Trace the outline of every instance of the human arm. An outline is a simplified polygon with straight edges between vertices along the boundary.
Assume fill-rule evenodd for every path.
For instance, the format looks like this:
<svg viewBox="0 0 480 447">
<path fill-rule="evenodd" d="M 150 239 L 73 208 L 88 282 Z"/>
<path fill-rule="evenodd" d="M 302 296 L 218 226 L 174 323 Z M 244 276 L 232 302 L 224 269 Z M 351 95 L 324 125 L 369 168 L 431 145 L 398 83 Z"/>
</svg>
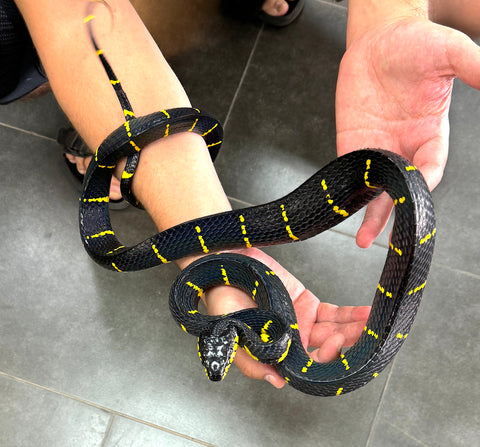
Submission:
<svg viewBox="0 0 480 447">
<path fill-rule="evenodd" d="M 18 4 L 25 18 L 41 58 L 57 100 L 83 138 L 91 148 L 97 147 L 110 132 L 124 123 L 124 117 L 118 101 L 91 45 L 83 23 L 87 2 L 56 0 L 42 1 L 18 0 Z M 133 180 L 133 191 L 152 217 L 160 231 L 187 220 L 213 213 L 229 210 L 230 206 L 219 182 L 202 138 L 190 133 L 173 135 L 152 144 L 142 150 L 139 166 Z M 190 106 L 189 101 L 183 89 L 128 1 L 120 0 L 110 4 L 112 14 L 100 4 L 95 5 L 95 33 L 131 102 L 135 113 L 139 116 L 167 108 Z M 334 338 L 321 345 L 336 354 L 342 341 L 351 338 L 341 336 L 348 321 L 359 327 L 358 336 L 368 313 L 368 307 L 362 311 L 363 321 L 351 321 L 359 315 L 341 313 L 329 317 L 331 324 L 322 340 L 328 339 L 328 333 Z M 207 296 L 207 307 L 211 313 L 219 313 L 217 303 L 226 304 L 230 311 L 233 305 L 247 306 L 252 301 L 238 295 L 236 288 L 227 290 L 215 289 L 211 297 Z M 283 379 L 275 372 L 239 354 L 238 364 L 248 377 L 263 378 L 269 374 L 275 386 L 283 386 Z M 282 270 L 281 276 L 288 279 L 291 292 L 305 296 L 303 285 Z M 243 251 L 254 257 L 260 257 L 267 262 L 274 262 L 257 249 Z M 180 267 L 185 267 L 193 258 L 179 260 Z M 316 313 L 307 324 L 310 328 L 316 320 Z M 319 317 L 328 318 L 325 309 Z M 315 313 L 318 307 L 311 307 Z M 320 305 L 324 310 L 328 305 Z"/>
<path fill-rule="evenodd" d="M 347 50 L 342 60 L 339 72 L 336 101 L 337 125 L 337 149 L 339 155 L 364 147 L 379 147 L 399 153 L 416 164 L 426 179 L 431 190 L 440 182 L 447 159 L 449 130 L 448 114 L 454 77 L 458 77 L 474 88 L 480 88 L 480 48 L 465 35 L 455 30 L 435 24 L 428 20 L 426 1 L 404 1 L 354 0 L 349 3 L 349 13 L 347 35 Z M 391 200 L 383 194 L 368 206 L 364 220 L 357 234 L 357 245 L 367 248 L 383 229 L 386 224 L 392 208 Z"/>
</svg>

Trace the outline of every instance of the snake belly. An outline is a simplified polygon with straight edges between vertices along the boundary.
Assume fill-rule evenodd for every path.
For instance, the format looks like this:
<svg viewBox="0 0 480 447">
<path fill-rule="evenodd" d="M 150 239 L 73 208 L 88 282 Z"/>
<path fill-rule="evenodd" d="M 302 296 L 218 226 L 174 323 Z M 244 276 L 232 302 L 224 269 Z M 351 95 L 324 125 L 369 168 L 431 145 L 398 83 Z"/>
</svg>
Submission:
<svg viewBox="0 0 480 447">
<path fill-rule="evenodd" d="M 278 278 L 255 260 L 240 260 L 233 254 L 219 254 L 195 264 L 195 271 L 187 269 L 179 276 L 172 291 L 174 305 L 172 313 L 179 324 L 197 334 L 208 330 L 212 320 L 191 308 L 198 303 L 199 292 L 221 281 L 229 272 L 244 268 L 266 272 L 269 277 L 262 279 L 268 287 L 277 290 L 281 299 L 265 297 L 259 292 L 256 299 L 260 309 L 217 318 L 236 318 L 239 326 L 263 328 L 268 321 L 275 320 L 275 340 L 288 340 L 288 351 L 281 355 L 276 367 L 290 385 L 305 393 L 322 396 L 340 395 L 357 389 L 376 377 L 398 351 L 410 330 L 424 289 L 432 257 L 436 230 L 433 206 L 428 188 L 419 171 L 406 160 L 396 154 L 376 149 L 359 150 L 337 158 L 288 195 L 266 204 L 221 213 L 189 221 L 163 231 L 133 246 L 124 246 L 117 238 L 110 222 L 108 205 L 110 181 L 116 164 L 123 156 L 135 162 L 128 163 L 122 178 L 128 186 L 141 148 L 158 139 L 178 132 L 195 132 L 203 137 L 214 159 L 223 139 L 221 125 L 211 116 L 197 109 L 185 108 L 164 110 L 142 117 L 135 117 L 121 85 L 98 48 L 93 36 L 90 23 L 92 15 L 86 17 L 91 39 L 124 110 L 125 123 L 109 135 L 98 148 L 86 172 L 79 210 L 80 233 L 85 248 L 94 261 L 106 268 L 118 271 L 135 271 L 149 268 L 195 254 L 210 254 L 230 249 L 291 243 L 307 239 L 333 227 L 355 213 L 383 191 L 391 195 L 395 205 L 395 220 L 385 264 L 374 296 L 371 313 L 361 336 L 354 346 L 334 361 L 323 364 L 314 362 L 305 351 L 300 340 L 295 314 L 291 301 Z M 236 276 L 236 285 L 251 292 L 257 277 L 243 273 Z M 253 349 L 265 341 L 254 337 L 243 343 Z M 176 294 L 182 288 L 185 294 Z"/>
</svg>

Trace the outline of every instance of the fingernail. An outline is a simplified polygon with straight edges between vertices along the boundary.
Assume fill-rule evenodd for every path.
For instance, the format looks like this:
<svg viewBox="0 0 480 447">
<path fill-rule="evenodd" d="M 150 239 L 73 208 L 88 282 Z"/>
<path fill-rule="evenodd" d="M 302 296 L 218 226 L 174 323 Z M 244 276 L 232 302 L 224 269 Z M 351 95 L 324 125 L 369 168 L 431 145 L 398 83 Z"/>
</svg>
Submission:
<svg viewBox="0 0 480 447">
<path fill-rule="evenodd" d="M 275 387 L 274 381 L 274 377 L 271 375 L 266 375 L 264 378 L 264 380 L 271 384 L 271 385 Z"/>
</svg>

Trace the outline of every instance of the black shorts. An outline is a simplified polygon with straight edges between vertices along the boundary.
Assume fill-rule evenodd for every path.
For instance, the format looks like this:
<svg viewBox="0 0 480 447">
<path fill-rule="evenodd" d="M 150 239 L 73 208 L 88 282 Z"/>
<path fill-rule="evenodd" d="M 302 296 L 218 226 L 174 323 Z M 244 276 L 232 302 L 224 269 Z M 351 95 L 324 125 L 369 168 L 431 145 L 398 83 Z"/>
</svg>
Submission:
<svg viewBox="0 0 480 447">
<path fill-rule="evenodd" d="M 26 95 L 47 81 L 46 77 L 31 39 L 24 21 L 13 0 L 0 0 L 0 104 L 7 104 L 16 100 Z"/>
</svg>

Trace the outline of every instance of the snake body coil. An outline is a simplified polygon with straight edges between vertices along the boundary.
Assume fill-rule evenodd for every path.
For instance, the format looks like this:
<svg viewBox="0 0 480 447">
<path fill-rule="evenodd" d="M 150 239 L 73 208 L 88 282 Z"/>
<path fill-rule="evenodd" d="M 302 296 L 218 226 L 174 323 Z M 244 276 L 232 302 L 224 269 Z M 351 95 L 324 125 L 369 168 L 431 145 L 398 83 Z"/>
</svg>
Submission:
<svg viewBox="0 0 480 447">
<path fill-rule="evenodd" d="M 183 108 L 162 111 L 136 119 L 121 86 L 119 98 L 125 112 L 126 122 L 104 140 L 95 154 L 85 176 L 84 188 L 80 203 L 80 232 L 86 250 L 96 262 L 109 269 L 120 271 L 142 270 L 197 253 L 206 254 L 228 249 L 282 244 L 304 240 L 330 228 L 352 215 L 383 191 L 387 191 L 395 202 L 395 221 L 385 265 L 374 297 L 371 314 L 358 341 L 335 361 L 323 364 L 315 363 L 305 351 L 300 340 L 295 314 L 291 301 L 281 282 L 270 269 L 255 260 L 234 254 L 217 254 L 201 258 L 182 272 L 171 289 L 170 308 L 174 317 L 183 329 L 199 337 L 199 349 L 209 377 L 215 381 L 224 377 L 239 345 L 261 361 L 274 364 L 288 383 L 300 391 L 314 395 L 339 395 L 356 389 L 373 379 L 392 359 L 407 336 L 414 319 L 424 289 L 433 252 L 435 221 L 431 196 L 420 172 L 406 160 L 395 154 L 379 150 L 359 150 L 338 158 L 319 171 L 289 195 L 267 204 L 222 213 L 186 222 L 155 235 L 135 246 L 125 247 L 117 238 L 110 224 L 108 205 L 109 187 L 113 169 L 120 158 L 129 157 L 124 178 L 130 180 L 140 148 L 160 138 L 179 132 L 194 132 L 202 135 L 214 158 L 221 144 L 222 136 L 221 127 L 215 119 L 197 109 Z M 197 310 L 197 304 L 203 292 L 214 285 L 227 283 L 242 288 L 256 300 L 259 309 L 250 309 L 219 317 L 202 315 Z M 114 86 L 121 85 L 103 57 L 102 62 Z M 89 15 L 86 20 L 92 41 L 98 50 L 91 28 Z"/>
</svg>

